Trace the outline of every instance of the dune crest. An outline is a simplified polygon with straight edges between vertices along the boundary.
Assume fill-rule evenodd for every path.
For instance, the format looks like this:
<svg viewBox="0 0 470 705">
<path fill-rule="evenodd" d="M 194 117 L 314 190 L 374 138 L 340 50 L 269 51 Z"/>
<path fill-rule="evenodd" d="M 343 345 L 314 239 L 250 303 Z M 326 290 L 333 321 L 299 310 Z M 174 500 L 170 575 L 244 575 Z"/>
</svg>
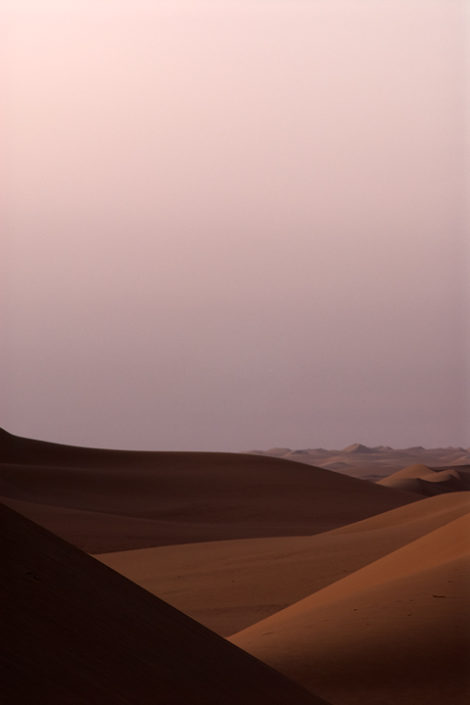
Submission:
<svg viewBox="0 0 470 705">
<path fill-rule="evenodd" d="M 329 532 L 311 536 L 247 539 L 161 547 L 103 554 L 96 557 L 111 567 L 220 634 L 226 636 L 247 627 L 353 572 L 441 526 L 447 524 L 470 510 L 470 493 L 453 493 L 425 499 Z"/>
<path fill-rule="evenodd" d="M 4 548 L 1 579 L 2 603 L 9 608 L 2 626 L 2 661 L 8 665 L 2 677 L 2 694 L 9 705 L 32 703 L 39 705 L 70 705 L 78 703 L 121 703 L 125 705 L 153 705 L 157 702 L 167 705 L 219 705 L 223 703 L 238 705 L 263 703 L 321 705 L 325 701 L 313 696 L 168 605 L 65 542 L 7 508 L 1 505 Z"/>
<path fill-rule="evenodd" d="M 470 651 L 470 611 L 468 607 L 468 592 L 470 585 L 470 514 L 459 518 L 272 616 L 233 636 L 233 642 L 338 705 L 353 705 L 366 699 L 370 705 L 391 705 L 397 702 L 413 705 L 417 702 L 465 704 L 470 694 L 468 659 Z"/>
<path fill-rule="evenodd" d="M 422 464 L 413 464 L 379 481 L 378 484 L 403 491 L 412 492 L 426 496 L 431 496 L 440 493 L 470 490 L 470 466 L 462 466 L 456 465 L 448 467 L 434 467 L 432 468 Z"/>
<path fill-rule="evenodd" d="M 140 452 L 79 448 L 20 438 L 4 432 L 0 436 L 0 494 L 9 505 L 21 511 L 67 540 L 92 553 L 143 547 L 251 537 L 306 535 L 332 529 L 416 500 L 416 496 L 321 469 L 270 457 L 230 453 Z M 128 534 L 121 529 L 117 516 L 128 526 Z M 84 530 L 89 519 L 91 528 L 85 536 Z"/>
</svg>

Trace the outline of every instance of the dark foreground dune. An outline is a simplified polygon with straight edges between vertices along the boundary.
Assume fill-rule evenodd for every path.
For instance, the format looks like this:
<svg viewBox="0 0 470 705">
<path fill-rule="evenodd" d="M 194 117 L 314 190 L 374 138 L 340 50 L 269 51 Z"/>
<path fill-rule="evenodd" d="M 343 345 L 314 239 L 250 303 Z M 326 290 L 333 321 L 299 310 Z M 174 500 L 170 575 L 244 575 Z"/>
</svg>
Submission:
<svg viewBox="0 0 470 705">
<path fill-rule="evenodd" d="M 228 453 L 138 452 L 79 448 L 20 438 L 2 431 L 0 435 L 0 497 L 5 502 L 74 544 L 92 553 L 96 553 L 152 546 L 255 537 L 306 535 L 329 530 L 417 500 L 417 496 L 319 468 L 270 457 Z"/>
<path fill-rule="evenodd" d="M 2 701 L 9 705 L 154 705 L 158 703 L 165 705 L 320 705 L 323 701 L 308 693 L 279 674 L 95 560 L 6 507 L 1 506 L 2 540 L 1 584 L 2 622 Z"/>
</svg>

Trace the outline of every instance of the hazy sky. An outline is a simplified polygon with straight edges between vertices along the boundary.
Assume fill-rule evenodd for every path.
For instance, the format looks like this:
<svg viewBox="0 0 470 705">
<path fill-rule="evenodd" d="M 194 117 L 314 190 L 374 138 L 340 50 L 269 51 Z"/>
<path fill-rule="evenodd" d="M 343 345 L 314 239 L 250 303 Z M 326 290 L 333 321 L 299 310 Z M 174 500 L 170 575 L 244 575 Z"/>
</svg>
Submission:
<svg viewBox="0 0 470 705">
<path fill-rule="evenodd" d="M 250 449 L 277 445 L 341 447 L 352 442 L 396 445 L 470 445 L 468 352 L 468 259 L 464 179 L 465 69 L 464 2 L 459 0 L 171 0 L 167 2 L 135 0 L 12 0 L 2 5 L 2 230 L 2 425 L 14 433 L 77 444 L 152 449 Z"/>
</svg>

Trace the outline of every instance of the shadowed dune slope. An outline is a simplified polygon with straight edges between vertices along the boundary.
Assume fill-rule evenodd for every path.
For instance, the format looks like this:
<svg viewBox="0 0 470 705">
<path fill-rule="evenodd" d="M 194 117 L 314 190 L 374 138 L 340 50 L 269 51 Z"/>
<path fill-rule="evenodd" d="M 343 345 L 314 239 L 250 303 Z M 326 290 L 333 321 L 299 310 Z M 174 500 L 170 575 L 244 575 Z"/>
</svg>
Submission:
<svg viewBox="0 0 470 705">
<path fill-rule="evenodd" d="M 264 456 L 223 453 L 137 452 L 78 448 L 19 438 L 2 431 L 0 438 L 0 494 L 9 505 L 20 509 L 59 535 L 93 553 L 137 547 L 238 538 L 311 534 L 331 529 L 416 500 L 416 496 L 321 469 Z M 138 526 L 128 526 L 130 533 L 125 538 L 116 516 L 140 520 Z M 84 529 L 87 519 L 91 519 L 90 530 L 85 536 Z M 78 512 L 93 513 L 93 517 L 79 517 Z M 58 508 L 48 513 L 47 506 Z M 141 520 L 148 520 L 145 528 Z"/>
<path fill-rule="evenodd" d="M 432 496 L 440 493 L 462 491 L 470 490 L 470 466 L 460 466 L 440 468 L 433 468 L 420 464 L 414 464 L 403 469 L 379 481 L 377 484 L 407 492 L 412 492 L 426 496 Z"/>
<path fill-rule="evenodd" d="M 37 705 L 90 705 L 108 703 L 139 705 L 162 703 L 166 705 L 275 704 L 320 705 L 321 701 L 195 622 L 75 548 L 2 505 L 0 509 L 3 532 L 1 585 L 4 613 L 2 623 L 2 695 L 10 705 L 33 703 Z"/>
<path fill-rule="evenodd" d="M 355 705 L 366 701 L 370 705 L 391 705 L 443 704 L 464 705 L 470 695 L 469 659 L 470 653 L 470 612 L 468 606 L 468 593 L 470 586 L 470 514 L 459 518 L 274 615 L 236 634 L 231 641 L 338 705 Z"/>
<path fill-rule="evenodd" d="M 91 553 L 113 550 L 115 546 L 121 546 L 122 550 L 131 549 L 135 546 L 143 546 L 154 545 L 159 542 L 164 543 L 167 535 L 174 536 L 175 532 L 174 523 L 130 516 L 92 511 L 79 510 L 68 507 L 54 506 L 12 499 L 8 497 L 0 496 L 0 501 L 55 533 L 73 538 L 73 543 L 84 550 Z"/>
<path fill-rule="evenodd" d="M 425 499 L 332 531 L 312 536 L 233 540 L 117 552 L 98 556 L 106 564 L 222 635 L 232 634 L 280 610 L 312 593 L 470 511 L 470 493 L 453 493 Z"/>
</svg>

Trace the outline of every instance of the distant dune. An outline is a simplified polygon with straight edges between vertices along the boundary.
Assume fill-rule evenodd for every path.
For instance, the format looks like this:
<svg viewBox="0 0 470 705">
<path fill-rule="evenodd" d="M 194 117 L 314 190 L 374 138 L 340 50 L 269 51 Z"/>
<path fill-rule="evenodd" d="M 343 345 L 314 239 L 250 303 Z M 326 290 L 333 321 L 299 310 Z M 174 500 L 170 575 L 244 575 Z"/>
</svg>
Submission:
<svg viewBox="0 0 470 705">
<path fill-rule="evenodd" d="M 450 492 L 470 490 L 470 465 L 462 466 L 451 466 L 447 468 L 431 468 L 421 464 L 413 464 L 381 480 L 378 484 L 385 486 L 426 496 L 430 496 L 445 492 Z"/>
<path fill-rule="evenodd" d="M 195 622 L 75 548 L 2 505 L 0 509 L 3 533 L 1 588 L 2 604 L 7 608 L 3 618 L 1 648 L 3 665 L 2 695 L 7 705 L 63 705 L 119 703 L 123 705 L 184 705 L 252 705 L 297 703 L 301 705 L 321 705 L 321 701 Z"/>
<path fill-rule="evenodd" d="M 427 449 L 421 446 L 415 446 L 403 449 L 394 449 L 388 446 L 378 446 L 370 447 L 359 443 L 355 443 L 340 450 L 327 450 L 320 448 L 313 448 L 294 450 L 287 448 L 274 448 L 264 451 L 256 450 L 254 454 L 279 457 L 317 466 L 336 471 L 355 477 L 377 481 L 382 479 L 408 466 L 420 464 L 443 470 L 455 466 L 470 466 L 470 450 L 461 447 L 433 448 Z M 441 484 L 441 490 L 446 491 Z M 418 490 L 418 495 L 423 493 Z"/>
<path fill-rule="evenodd" d="M 220 634 L 230 635 L 276 612 L 441 526 L 445 525 L 470 511 L 470 492 L 441 495 L 416 502 L 332 531 L 312 536 L 247 539 L 144 549 L 99 555 L 98 559 Z"/>
<path fill-rule="evenodd" d="M 470 613 L 468 602 L 470 583 L 470 515 L 468 514 L 439 528 L 285 609 L 235 635 L 231 641 L 338 705 L 353 705 L 366 702 L 370 705 L 414 704 L 418 703 L 464 705 L 470 696 L 470 673 L 468 669 L 470 649 Z"/>
<path fill-rule="evenodd" d="M 20 438 L 2 431 L 0 435 L 0 496 L 3 501 L 85 550 L 96 553 L 141 547 L 240 538 L 304 535 L 325 531 L 414 501 L 417 496 L 368 483 L 323 469 L 263 456 L 223 453 L 135 452 L 79 448 Z"/>
<path fill-rule="evenodd" d="M 371 448 L 359 443 L 355 443 L 351 445 L 344 448 L 342 452 L 347 454 L 348 453 L 353 454 L 351 453 L 358 454 L 367 454 L 374 453 L 375 449 Z"/>
</svg>

